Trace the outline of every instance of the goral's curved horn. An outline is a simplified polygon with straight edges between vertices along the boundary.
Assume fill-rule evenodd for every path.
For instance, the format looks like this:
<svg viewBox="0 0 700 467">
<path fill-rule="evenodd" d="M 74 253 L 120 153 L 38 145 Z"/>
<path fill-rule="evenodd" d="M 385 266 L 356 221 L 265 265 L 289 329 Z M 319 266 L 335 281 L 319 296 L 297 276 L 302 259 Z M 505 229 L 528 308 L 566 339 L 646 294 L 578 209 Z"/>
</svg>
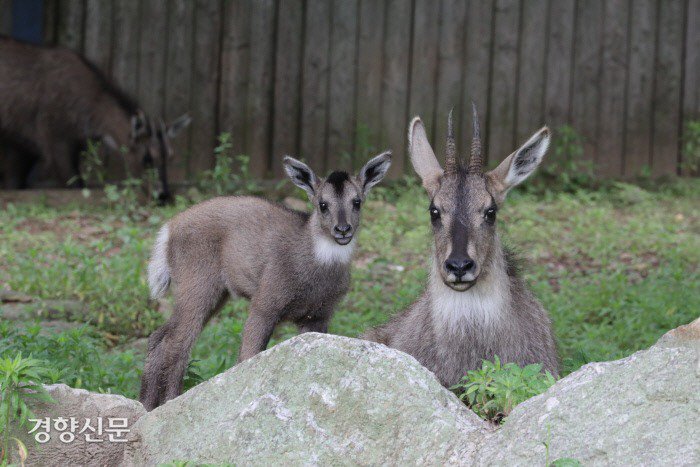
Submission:
<svg viewBox="0 0 700 467">
<path fill-rule="evenodd" d="M 472 101 L 473 115 L 473 132 L 469 164 L 467 170 L 469 173 L 482 174 L 483 166 L 482 147 L 480 137 L 480 130 L 477 109 L 475 103 Z"/>
<path fill-rule="evenodd" d="M 453 123 L 452 110 L 450 110 L 448 118 L 448 123 L 447 136 L 446 147 L 445 170 L 446 174 L 454 173 L 457 171 L 456 148 Z"/>
</svg>

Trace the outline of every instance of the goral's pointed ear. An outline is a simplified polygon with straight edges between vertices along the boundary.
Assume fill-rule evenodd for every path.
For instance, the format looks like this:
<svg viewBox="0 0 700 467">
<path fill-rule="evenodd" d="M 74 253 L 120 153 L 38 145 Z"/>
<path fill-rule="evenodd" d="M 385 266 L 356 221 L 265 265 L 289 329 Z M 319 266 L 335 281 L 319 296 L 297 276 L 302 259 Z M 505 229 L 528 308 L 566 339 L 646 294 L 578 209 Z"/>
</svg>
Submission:
<svg viewBox="0 0 700 467">
<path fill-rule="evenodd" d="M 523 181 L 531 175 L 541 162 L 549 146 L 550 140 L 550 130 L 545 126 L 539 130 L 522 146 L 503 161 L 500 165 L 490 172 L 486 173 L 486 178 L 492 189 L 492 193 L 499 204 L 504 200 L 507 193 L 510 189 Z"/>
<path fill-rule="evenodd" d="M 391 164 L 391 151 L 386 151 L 373 158 L 364 165 L 357 176 L 357 179 L 362 189 L 365 196 L 372 187 L 380 182 L 385 176 Z"/>
<path fill-rule="evenodd" d="M 189 126 L 192 120 L 189 114 L 185 113 L 167 125 L 166 133 L 169 138 L 173 138 L 179 134 L 182 130 Z"/>
<path fill-rule="evenodd" d="M 285 171 L 293 183 L 306 191 L 310 199 L 314 197 L 318 184 L 318 179 L 312 170 L 304 163 L 286 155 L 283 160 L 283 165 Z"/>
<path fill-rule="evenodd" d="M 436 158 L 433 150 L 428 140 L 424 124 L 419 117 L 416 117 L 410 122 L 408 134 L 410 158 L 414 169 L 421 179 L 424 187 L 428 192 L 432 196 L 439 185 L 439 179 L 443 174 L 443 170 Z"/>
</svg>

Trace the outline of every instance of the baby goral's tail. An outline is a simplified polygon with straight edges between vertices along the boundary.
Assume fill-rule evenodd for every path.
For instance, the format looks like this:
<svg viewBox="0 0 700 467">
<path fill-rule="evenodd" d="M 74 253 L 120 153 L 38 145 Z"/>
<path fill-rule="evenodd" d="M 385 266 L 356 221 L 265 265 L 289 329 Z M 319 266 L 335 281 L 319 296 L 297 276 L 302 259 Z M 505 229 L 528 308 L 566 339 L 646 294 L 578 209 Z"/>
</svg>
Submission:
<svg viewBox="0 0 700 467">
<path fill-rule="evenodd" d="M 167 258 L 167 248 L 169 237 L 169 228 L 167 223 L 160 230 L 157 236 L 152 252 L 151 258 L 148 267 L 148 281 L 151 294 L 151 298 L 155 299 L 160 298 L 164 295 L 168 288 L 170 283 L 170 270 Z"/>
</svg>

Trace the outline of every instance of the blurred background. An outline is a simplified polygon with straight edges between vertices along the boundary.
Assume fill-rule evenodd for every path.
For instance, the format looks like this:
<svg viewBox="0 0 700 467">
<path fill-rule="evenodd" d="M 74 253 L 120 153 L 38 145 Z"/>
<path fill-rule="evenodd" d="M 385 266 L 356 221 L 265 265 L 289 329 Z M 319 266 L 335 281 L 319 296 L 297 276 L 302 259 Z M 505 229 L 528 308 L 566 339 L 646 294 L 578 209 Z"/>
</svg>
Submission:
<svg viewBox="0 0 700 467">
<path fill-rule="evenodd" d="M 283 154 L 301 155 L 322 173 L 340 165 L 359 165 L 369 152 L 389 148 L 394 151 L 393 178 L 411 172 L 406 156 L 406 125 L 412 115 L 422 116 L 441 156 L 448 112 L 454 106 L 461 149 L 470 137 L 470 101 L 478 103 L 490 165 L 498 161 L 544 123 L 580 138 L 583 151 L 577 158 L 591 163 L 595 176 L 632 178 L 643 174 L 657 176 L 690 173 L 698 164 L 683 146 L 700 132 L 689 125 L 700 117 L 700 1 L 696 0 L 319 0 L 87 0 L 0 0 L 0 32 L 38 43 L 63 45 L 84 54 L 136 99 L 148 114 L 172 119 L 188 110 L 193 120 L 187 134 L 173 142 L 176 155 L 168 174 L 172 182 L 191 182 L 200 171 L 214 167 L 216 136 L 228 132 L 233 153 L 249 155 L 252 176 L 281 178 L 280 160 Z"/>
</svg>

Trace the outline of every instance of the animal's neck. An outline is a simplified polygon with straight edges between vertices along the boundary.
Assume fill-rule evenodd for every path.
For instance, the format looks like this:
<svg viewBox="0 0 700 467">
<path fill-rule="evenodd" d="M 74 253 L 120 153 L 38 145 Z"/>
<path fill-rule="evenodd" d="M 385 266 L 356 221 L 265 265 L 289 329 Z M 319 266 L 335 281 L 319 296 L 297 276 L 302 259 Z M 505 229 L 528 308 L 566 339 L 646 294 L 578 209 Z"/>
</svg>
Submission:
<svg viewBox="0 0 700 467">
<path fill-rule="evenodd" d="M 104 97 L 102 106 L 91 114 L 89 124 L 90 128 L 89 132 L 95 135 L 100 136 L 109 135 L 119 146 L 128 145 L 129 141 L 129 132 L 131 127 L 130 116 L 112 99 Z"/>
<path fill-rule="evenodd" d="M 506 317 L 511 299 L 510 287 L 505 258 L 499 243 L 497 243 L 490 262 L 484 270 L 474 286 L 463 292 L 458 292 L 450 288 L 443 282 L 435 265 L 433 265 L 430 277 L 429 293 L 432 319 L 435 327 L 451 333 L 461 332 L 470 328 L 479 328 L 483 330 L 498 328 Z"/>
</svg>

